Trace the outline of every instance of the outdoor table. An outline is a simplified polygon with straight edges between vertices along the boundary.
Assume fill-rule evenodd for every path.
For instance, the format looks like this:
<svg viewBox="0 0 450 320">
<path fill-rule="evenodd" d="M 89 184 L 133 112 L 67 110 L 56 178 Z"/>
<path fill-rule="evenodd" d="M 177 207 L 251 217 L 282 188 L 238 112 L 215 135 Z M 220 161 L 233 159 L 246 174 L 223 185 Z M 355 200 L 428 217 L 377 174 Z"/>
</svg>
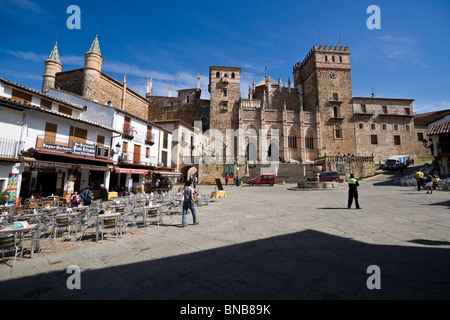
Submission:
<svg viewBox="0 0 450 320">
<path fill-rule="evenodd" d="M 116 224 L 117 224 L 117 220 L 122 216 L 122 213 L 111 213 L 109 214 L 101 214 L 97 215 L 96 232 L 96 242 L 98 242 L 99 228 L 100 223 L 105 219 L 110 219 L 114 218 L 116 220 Z M 117 235 L 117 230 L 116 233 Z"/>
<path fill-rule="evenodd" d="M 30 257 L 33 258 L 34 256 L 35 235 L 35 231 L 39 228 L 40 224 L 36 223 L 37 224 L 31 224 L 27 227 L 17 228 L 12 227 L 14 226 L 7 227 L 3 229 L 0 230 L 0 234 L 17 233 L 22 233 L 31 232 L 31 252 Z"/>
</svg>

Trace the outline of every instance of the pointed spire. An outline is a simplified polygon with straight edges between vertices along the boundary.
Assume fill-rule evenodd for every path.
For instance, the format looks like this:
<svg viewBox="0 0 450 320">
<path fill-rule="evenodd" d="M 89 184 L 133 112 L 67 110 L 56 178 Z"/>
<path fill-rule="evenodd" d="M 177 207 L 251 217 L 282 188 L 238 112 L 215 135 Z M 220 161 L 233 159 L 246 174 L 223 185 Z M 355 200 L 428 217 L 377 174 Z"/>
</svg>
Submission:
<svg viewBox="0 0 450 320">
<path fill-rule="evenodd" d="M 61 64 L 59 55 L 57 46 L 57 42 L 56 42 L 54 47 L 50 54 L 49 59 L 48 57 L 47 61 L 53 61 Z"/>
<path fill-rule="evenodd" d="M 171 84 L 169 84 L 168 97 L 172 97 L 172 89 Z"/>
<path fill-rule="evenodd" d="M 197 89 L 200 89 L 200 73 L 198 73 L 197 80 Z"/>
<path fill-rule="evenodd" d="M 98 39 L 98 38 L 97 34 L 88 52 L 93 53 L 99 54 L 101 57 L 101 52 Z"/>
</svg>

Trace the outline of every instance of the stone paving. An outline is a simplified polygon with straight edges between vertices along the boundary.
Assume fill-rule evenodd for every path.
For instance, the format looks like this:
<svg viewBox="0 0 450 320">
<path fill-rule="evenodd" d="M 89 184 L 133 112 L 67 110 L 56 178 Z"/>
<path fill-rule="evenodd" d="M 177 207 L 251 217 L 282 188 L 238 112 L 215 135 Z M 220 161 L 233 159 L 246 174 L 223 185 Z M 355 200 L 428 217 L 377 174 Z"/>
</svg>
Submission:
<svg viewBox="0 0 450 320">
<path fill-rule="evenodd" d="M 88 299 L 207 300 L 377 299 L 450 299 L 450 191 L 436 191 L 432 194 L 417 191 L 415 187 L 394 186 L 389 175 L 380 175 L 361 182 L 359 189 L 362 210 L 346 209 L 347 184 L 339 184 L 338 190 L 292 191 L 286 190 L 293 185 L 225 187 L 227 197 L 198 208 L 199 225 L 192 225 L 192 216 L 188 213 L 188 227 L 180 228 L 181 215 L 165 217 L 163 225 L 141 228 L 117 240 L 111 236 L 102 243 L 83 242 L 76 244 L 69 250 L 60 250 L 56 253 L 36 254 L 35 258 L 23 257 L 13 269 L 5 263 L 0 263 L 0 299 Z M 80 267 L 81 289 L 69 290 L 66 283 L 71 274 L 67 273 L 67 268 L 73 265 Z M 207 193 L 214 190 L 214 186 L 200 186 L 200 191 Z M 380 288 L 368 289 L 368 282 L 380 284 Z M 379 272 L 368 272 L 368 266 L 378 266 Z"/>
</svg>

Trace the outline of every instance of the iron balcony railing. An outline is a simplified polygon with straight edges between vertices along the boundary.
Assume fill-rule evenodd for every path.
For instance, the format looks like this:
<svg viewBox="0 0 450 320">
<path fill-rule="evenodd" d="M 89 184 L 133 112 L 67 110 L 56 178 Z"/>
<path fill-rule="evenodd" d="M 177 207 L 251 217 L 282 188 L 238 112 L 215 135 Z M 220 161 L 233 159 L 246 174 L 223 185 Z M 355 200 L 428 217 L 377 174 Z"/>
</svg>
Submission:
<svg viewBox="0 0 450 320">
<path fill-rule="evenodd" d="M 19 152 L 23 149 L 24 143 L 23 141 L 13 140 L 8 139 L 0 138 L 0 158 L 14 159 L 18 159 L 19 157 Z"/>
</svg>

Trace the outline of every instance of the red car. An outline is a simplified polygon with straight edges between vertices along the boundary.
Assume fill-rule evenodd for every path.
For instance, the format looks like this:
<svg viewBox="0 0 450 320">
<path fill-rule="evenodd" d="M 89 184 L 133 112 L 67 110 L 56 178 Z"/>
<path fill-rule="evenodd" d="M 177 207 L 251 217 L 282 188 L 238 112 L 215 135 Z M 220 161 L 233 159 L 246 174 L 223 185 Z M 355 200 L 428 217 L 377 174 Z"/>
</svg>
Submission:
<svg viewBox="0 0 450 320">
<path fill-rule="evenodd" d="M 339 174 L 335 171 L 328 171 L 324 172 L 321 172 L 319 176 L 319 178 L 320 182 L 324 182 L 329 181 L 334 182 L 338 182 L 340 178 Z M 316 179 L 312 178 L 307 179 L 310 181 L 314 181 Z"/>
<path fill-rule="evenodd" d="M 275 184 L 276 180 L 276 175 L 274 174 L 264 174 L 260 175 L 254 179 L 250 179 L 246 182 L 251 186 L 259 184 L 268 184 L 271 186 L 273 186 Z"/>
</svg>

